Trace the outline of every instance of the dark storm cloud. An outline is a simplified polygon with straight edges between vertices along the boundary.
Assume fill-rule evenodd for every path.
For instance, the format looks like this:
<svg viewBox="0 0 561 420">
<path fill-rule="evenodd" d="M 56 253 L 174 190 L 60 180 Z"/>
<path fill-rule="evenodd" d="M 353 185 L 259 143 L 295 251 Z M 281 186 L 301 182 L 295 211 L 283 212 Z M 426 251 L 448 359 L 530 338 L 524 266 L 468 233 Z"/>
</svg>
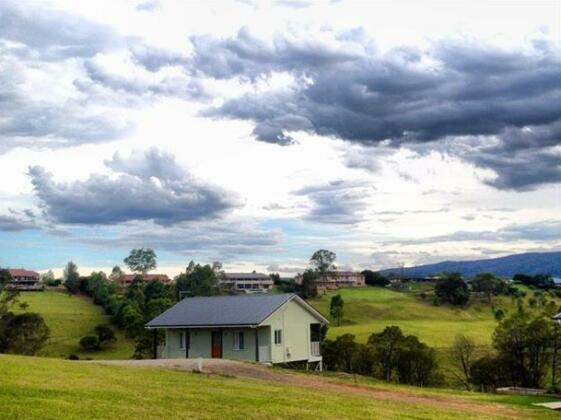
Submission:
<svg viewBox="0 0 561 420">
<path fill-rule="evenodd" d="M 356 59 L 364 54 L 364 47 L 358 44 L 342 41 L 338 44 L 334 45 L 312 37 L 301 39 L 284 36 L 277 37 L 270 42 L 259 39 L 252 35 L 246 27 L 239 30 L 235 37 L 226 39 L 217 39 L 208 35 L 190 37 L 193 46 L 192 67 L 195 72 L 220 79 L 227 79 L 235 76 L 239 76 L 250 79 L 255 79 L 269 74 L 275 71 L 285 71 L 294 70 L 305 71 L 310 68 L 318 68 L 336 63 L 342 63 Z"/>
<path fill-rule="evenodd" d="M 117 155 L 105 164 L 113 170 L 117 176 L 93 175 L 85 181 L 78 181 L 70 183 L 57 183 L 41 166 L 30 167 L 29 172 L 34 189 L 48 217 L 59 223 L 78 224 L 111 224 L 136 220 L 152 220 L 159 225 L 171 225 L 186 221 L 213 219 L 218 218 L 238 205 L 237 200 L 230 194 L 217 187 L 203 183 L 193 178 L 176 164 L 173 157 L 152 149 L 143 155 L 135 154 L 129 159 L 124 159 Z"/>
<path fill-rule="evenodd" d="M 352 182 L 348 182 L 341 180 L 337 180 L 329 183 L 320 185 L 308 186 L 293 192 L 295 195 L 307 197 L 311 201 L 311 206 L 307 215 L 306 219 L 316 222 L 334 224 L 355 224 L 364 220 L 364 216 L 363 212 L 367 205 L 366 201 L 370 192 L 373 188 L 364 183 Z"/>
<path fill-rule="evenodd" d="M 235 37 L 227 39 L 201 38 L 194 40 L 194 61 L 198 71 L 215 78 L 240 77 L 251 81 L 282 70 L 295 74 L 295 85 L 271 91 L 247 93 L 206 111 L 205 116 L 252 120 L 255 125 L 254 134 L 258 140 L 286 145 L 293 141 L 289 133 L 300 130 L 371 146 L 383 144 L 398 147 L 424 147 L 429 150 L 440 149 L 448 142 L 447 152 L 481 167 L 493 169 L 497 177 L 486 181 L 489 185 L 502 189 L 532 189 L 541 184 L 560 181 L 561 156 L 551 148 L 561 143 L 561 59 L 558 51 L 546 45 L 528 52 L 510 51 L 464 41 L 436 43 L 427 51 L 398 48 L 383 54 L 375 52 L 360 36 L 339 37 L 322 49 L 313 48 L 313 44 L 291 40 L 268 43 L 241 31 Z M 350 47 L 351 54 L 340 54 L 343 39 Z"/>
</svg>

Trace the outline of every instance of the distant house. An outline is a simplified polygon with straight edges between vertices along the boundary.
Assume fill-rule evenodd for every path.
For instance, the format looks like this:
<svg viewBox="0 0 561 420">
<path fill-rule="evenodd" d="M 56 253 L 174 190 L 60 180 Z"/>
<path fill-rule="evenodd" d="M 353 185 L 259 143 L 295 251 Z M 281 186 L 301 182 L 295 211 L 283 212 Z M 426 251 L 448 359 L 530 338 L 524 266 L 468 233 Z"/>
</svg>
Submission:
<svg viewBox="0 0 561 420">
<path fill-rule="evenodd" d="M 329 323 L 319 312 L 295 294 L 260 294 L 227 296 L 186 298 L 148 323 L 147 329 L 165 329 L 165 345 L 159 349 L 155 357 L 170 358 L 219 358 L 252 361 L 263 363 L 277 363 L 300 362 L 315 363 L 321 370 L 322 358 L 320 351 L 321 326 Z"/>
<path fill-rule="evenodd" d="M 10 269 L 8 270 L 12 278 L 12 279 L 6 286 L 7 289 L 23 291 L 43 291 L 43 286 L 39 284 L 40 278 L 40 274 L 34 271 L 27 270 L 22 268 L 18 268 L 16 269 Z"/>
<path fill-rule="evenodd" d="M 366 287 L 365 277 L 362 273 L 349 271 L 337 271 L 330 274 L 326 279 L 320 278 L 316 280 L 317 287 L 328 289 L 337 289 L 341 287 Z M 301 285 L 303 280 L 302 274 L 298 274 L 294 279 L 297 284 Z"/>
<path fill-rule="evenodd" d="M 554 283 L 555 287 L 561 287 L 561 277 L 552 277 L 552 279 Z"/>
<path fill-rule="evenodd" d="M 269 291 L 273 286 L 273 281 L 267 274 L 253 272 L 251 273 L 225 273 L 220 282 L 222 286 L 239 292 L 252 293 L 260 293 Z"/>
<path fill-rule="evenodd" d="M 123 274 L 117 279 L 117 283 L 122 287 L 125 288 L 131 285 L 135 280 L 135 279 L 139 279 L 146 283 L 151 281 L 156 280 L 168 285 L 171 281 L 169 277 L 165 274 Z"/>
</svg>

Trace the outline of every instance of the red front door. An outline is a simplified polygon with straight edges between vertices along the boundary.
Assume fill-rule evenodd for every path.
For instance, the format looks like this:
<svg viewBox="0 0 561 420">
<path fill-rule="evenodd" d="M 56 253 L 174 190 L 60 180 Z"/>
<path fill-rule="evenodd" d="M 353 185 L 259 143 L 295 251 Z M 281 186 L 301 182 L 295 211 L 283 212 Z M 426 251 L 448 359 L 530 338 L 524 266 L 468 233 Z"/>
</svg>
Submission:
<svg viewBox="0 0 561 420">
<path fill-rule="evenodd" d="M 221 358 L 222 356 L 222 335 L 221 331 L 213 331 L 211 337 L 211 352 L 212 358 Z"/>
</svg>

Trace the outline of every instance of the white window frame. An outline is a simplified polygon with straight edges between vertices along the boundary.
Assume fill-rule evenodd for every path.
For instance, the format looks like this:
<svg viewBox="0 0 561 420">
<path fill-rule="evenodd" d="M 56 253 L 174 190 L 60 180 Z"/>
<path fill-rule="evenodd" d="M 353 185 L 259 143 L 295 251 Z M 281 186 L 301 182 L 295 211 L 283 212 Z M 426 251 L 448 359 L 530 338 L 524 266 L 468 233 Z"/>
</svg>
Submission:
<svg viewBox="0 0 561 420">
<path fill-rule="evenodd" d="M 180 349 L 185 349 L 186 335 L 185 331 L 181 331 L 180 333 L 179 346 Z"/>
<path fill-rule="evenodd" d="M 241 351 L 245 349 L 245 339 L 244 332 L 242 331 L 235 331 L 233 334 L 233 345 L 232 350 L 235 351 Z M 241 336 L 241 341 L 240 339 Z"/>
<path fill-rule="evenodd" d="M 276 329 L 278 330 L 274 330 L 274 341 L 275 345 L 282 345 L 282 329 Z"/>
</svg>

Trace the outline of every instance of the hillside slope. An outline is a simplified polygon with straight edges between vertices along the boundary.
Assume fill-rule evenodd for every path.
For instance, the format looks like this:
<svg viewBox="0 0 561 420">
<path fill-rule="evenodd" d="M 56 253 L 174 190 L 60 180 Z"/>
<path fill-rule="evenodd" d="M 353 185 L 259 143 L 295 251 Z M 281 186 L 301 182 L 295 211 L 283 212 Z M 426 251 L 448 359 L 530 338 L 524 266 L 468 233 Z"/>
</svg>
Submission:
<svg viewBox="0 0 561 420">
<path fill-rule="evenodd" d="M 402 273 L 407 276 L 420 277 L 434 275 L 445 271 L 452 272 L 458 272 L 467 277 L 471 277 L 482 272 L 491 272 L 498 276 L 510 278 L 518 273 L 522 273 L 532 275 L 540 273 L 544 273 L 556 276 L 561 277 L 561 252 L 548 252 L 546 253 L 528 253 L 511 255 L 497 258 L 479 260 L 461 261 L 446 261 L 438 263 L 412 267 L 387 269 L 381 272 L 387 274 L 391 273 L 400 274 Z"/>
<path fill-rule="evenodd" d="M 530 407 L 529 402 L 544 400 L 539 398 L 524 398 L 408 388 L 362 382 L 358 387 L 345 380 L 269 370 L 275 375 L 285 375 L 294 379 L 289 384 L 271 377 L 259 379 L 238 375 L 239 370 L 228 368 L 217 374 L 200 374 L 153 367 L 107 366 L 91 363 L 0 355 L 0 403 L 4 418 L 47 419 L 130 419 L 191 418 L 266 419 L 289 418 L 308 419 L 377 418 L 454 419 L 459 417 L 486 419 L 511 419 L 554 418 L 555 414 L 545 409 Z"/>
<path fill-rule="evenodd" d="M 381 331 L 387 326 L 399 326 L 405 333 L 418 336 L 420 340 L 433 347 L 446 348 L 451 346 L 456 335 L 461 333 L 471 337 L 481 346 L 490 346 L 492 338 L 492 334 L 498 323 L 494 317 L 493 308 L 501 308 L 508 315 L 516 312 L 516 303 L 512 298 L 504 296 L 494 297 L 491 303 L 480 299 L 474 299 L 465 307 L 453 307 L 449 305 L 434 306 L 430 297 L 431 286 L 427 284 L 415 285 L 421 288 L 408 291 L 397 291 L 387 288 L 374 287 L 362 288 L 343 288 L 311 300 L 310 303 L 329 319 L 329 305 L 331 297 L 336 294 L 340 294 L 344 301 L 344 315 L 342 325 L 338 326 L 333 321 L 328 331 L 328 337 L 333 338 L 346 333 L 354 334 L 358 342 L 366 342 L 370 334 Z M 430 295 L 424 299 L 420 297 L 421 289 Z M 530 295 L 530 290 L 519 286 Z M 561 299 L 555 299 L 559 306 Z"/>
<path fill-rule="evenodd" d="M 50 330 L 50 338 L 47 343 L 39 352 L 39 356 L 67 358 L 71 354 L 77 355 L 81 358 L 108 359 L 122 359 L 131 357 L 134 352 L 134 344 L 123 336 L 122 332 L 116 331 L 117 341 L 114 345 L 97 352 L 84 352 L 79 345 L 80 338 L 92 334 L 96 324 L 110 324 L 109 316 L 105 314 L 102 308 L 93 304 L 90 298 L 80 296 L 70 295 L 62 291 L 54 290 L 48 290 L 44 292 L 21 292 L 18 301 L 29 303 L 27 311 L 40 313 L 44 318 L 46 323 Z"/>
</svg>

